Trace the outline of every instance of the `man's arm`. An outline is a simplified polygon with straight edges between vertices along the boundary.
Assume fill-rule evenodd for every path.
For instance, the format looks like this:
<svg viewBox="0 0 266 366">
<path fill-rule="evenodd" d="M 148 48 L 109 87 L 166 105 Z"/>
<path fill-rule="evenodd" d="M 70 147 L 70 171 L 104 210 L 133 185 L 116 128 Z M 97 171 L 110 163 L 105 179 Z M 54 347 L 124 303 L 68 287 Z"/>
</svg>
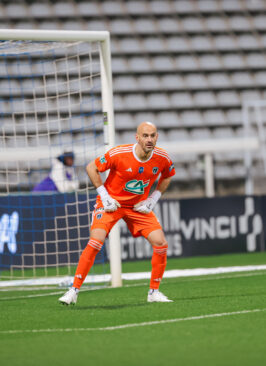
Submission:
<svg viewBox="0 0 266 366">
<path fill-rule="evenodd" d="M 101 198 L 104 208 L 105 212 L 111 212 L 116 211 L 118 207 L 121 207 L 119 203 L 114 199 L 110 196 L 103 184 L 99 171 L 94 161 L 92 161 L 87 165 L 86 170 L 89 177 L 92 183 L 96 188 L 97 191 Z"/>
<path fill-rule="evenodd" d="M 136 211 L 146 214 L 150 213 L 153 209 L 163 193 L 165 192 L 169 185 L 171 180 L 171 176 L 167 178 L 161 178 L 159 181 L 156 189 L 146 200 L 142 201 L 135 205 L 133 209 Z"/>
<path fill-rule="evenodd" d="M 170 183 L 171 179 L 171 177 L 167 177 L 169 178 L 163 178 L 159 180 L 156 190 L 160 191 L 161 194 L 163 194 L 167 189 Z"/>
<path fill-rule="evenodd" d="M 99 187 L 104 184 L 103 183 L 98 169 L 94 161 L 93 161 L 89 163 L 86 168 L 87 173 L 92 183 L 97 189 Z"/>
</svg>

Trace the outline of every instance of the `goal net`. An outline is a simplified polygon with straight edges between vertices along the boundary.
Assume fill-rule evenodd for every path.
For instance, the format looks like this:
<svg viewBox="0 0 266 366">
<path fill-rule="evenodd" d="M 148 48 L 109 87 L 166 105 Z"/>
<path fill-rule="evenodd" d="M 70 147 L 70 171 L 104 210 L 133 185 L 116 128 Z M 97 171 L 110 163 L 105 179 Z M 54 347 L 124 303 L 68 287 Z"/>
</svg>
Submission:
<svg viewBox="0 0 266 366">
<path fill-rule="evenodd" d="M 91 186 L 86 173 L 86 165 L 114 144 L 114 139 L 109 41 L 108 32 L 91 32 L 9 31 L 0 30 L 0 37 L 0 125 L 1 129 L 0 138 L 0 255 L 1 285 L 16 283 L 44 284 L 65 283 L 69 285 L 75 270 L 79 257 L 89 238 L 90 215 L 95 201 L 95 192 Z M 109 252 L 106 247 L 97 255 L 95 270 L 97 275 L 107 271 L 106 263 Z M 90 282 L 98 280 L 95 276 L 88 276 Z M 98 276 L 101 282 L 106 279 Z M 9 280 L 21 280 L 16 282 Z"/>
</svg>

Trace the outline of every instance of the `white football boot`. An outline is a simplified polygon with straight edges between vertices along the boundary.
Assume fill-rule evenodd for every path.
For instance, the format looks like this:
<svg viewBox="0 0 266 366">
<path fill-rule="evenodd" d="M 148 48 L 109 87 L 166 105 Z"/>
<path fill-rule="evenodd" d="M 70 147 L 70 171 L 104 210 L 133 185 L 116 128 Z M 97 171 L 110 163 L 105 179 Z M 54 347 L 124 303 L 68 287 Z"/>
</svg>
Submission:
<svg viewBox="0 0 266 366">
<path fill-rule="evenodd" d="M 148 294 L 147 301 L 150 302 L 173 302 L 173 300 L 167 299 L 169 298 L 162 293 L 158 291 L 160 290 L 150 290 Z"/>
<path fill-rule="evenodd" d="M 63 296 L 58 299 L 59 302 L 63 304 L 68 305 L 72 304 L 75 305 L 77 301 L 78 294 L 74 288 L 73 287 L 69 289 Z"/>
</svg>

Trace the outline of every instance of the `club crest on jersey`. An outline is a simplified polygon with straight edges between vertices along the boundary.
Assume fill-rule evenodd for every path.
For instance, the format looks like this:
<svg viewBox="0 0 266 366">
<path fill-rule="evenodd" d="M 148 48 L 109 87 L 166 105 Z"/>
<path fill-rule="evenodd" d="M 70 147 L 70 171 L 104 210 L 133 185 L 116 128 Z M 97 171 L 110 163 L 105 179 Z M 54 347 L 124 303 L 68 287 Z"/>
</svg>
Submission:
<svg viewBox="0 0 266 366">
<path fill-rule="evenodd" d="M 106 163 L 106 159 L 104 155 L 101 157 L 100 158 L 100 163 L 102 164 Z"/>
<path fill-rule="evenodd" d="M 139 167 L 139 173 L 143 173 L 144 171 L 144 167 Z"/>
<path fill-rule="evenodd" d="M 96 216 L 97 219 L 101 219 L 102 217 L 102 213 L 98 214 Z"/>
<path fill-rule="evenodd" d="M 154 167 L 152 170 L 152 171 L 154 175 L 157 174 L 158 170 L 158 167 Z"/>
<path fill-rule="evenodd" d="M 131 180 L 126 183 L 125 186 L 124 190 L 131 193 L 138 194 L 140 195 L 144 193 L 144 189 L 149 185 L 150 180 L 145 181 L 139 180 L 133 179 L 135 180 Z"/>
</svg>

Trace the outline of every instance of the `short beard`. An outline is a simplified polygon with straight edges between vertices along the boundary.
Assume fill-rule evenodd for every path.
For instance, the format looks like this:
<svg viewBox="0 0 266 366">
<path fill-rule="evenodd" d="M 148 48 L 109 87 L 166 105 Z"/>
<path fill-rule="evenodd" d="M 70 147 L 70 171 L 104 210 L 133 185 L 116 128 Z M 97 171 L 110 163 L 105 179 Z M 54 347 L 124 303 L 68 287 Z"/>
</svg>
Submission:
<svg viewBox="0 0 266 366">
<path fill-rule="evenodd" d="M 151 146 L 153 147 L 146 148 L 148 147 L 144 146 L 143 151 L 147 154 L 151 152 L 154 148 L 154 145 Z"/>
</svg>

